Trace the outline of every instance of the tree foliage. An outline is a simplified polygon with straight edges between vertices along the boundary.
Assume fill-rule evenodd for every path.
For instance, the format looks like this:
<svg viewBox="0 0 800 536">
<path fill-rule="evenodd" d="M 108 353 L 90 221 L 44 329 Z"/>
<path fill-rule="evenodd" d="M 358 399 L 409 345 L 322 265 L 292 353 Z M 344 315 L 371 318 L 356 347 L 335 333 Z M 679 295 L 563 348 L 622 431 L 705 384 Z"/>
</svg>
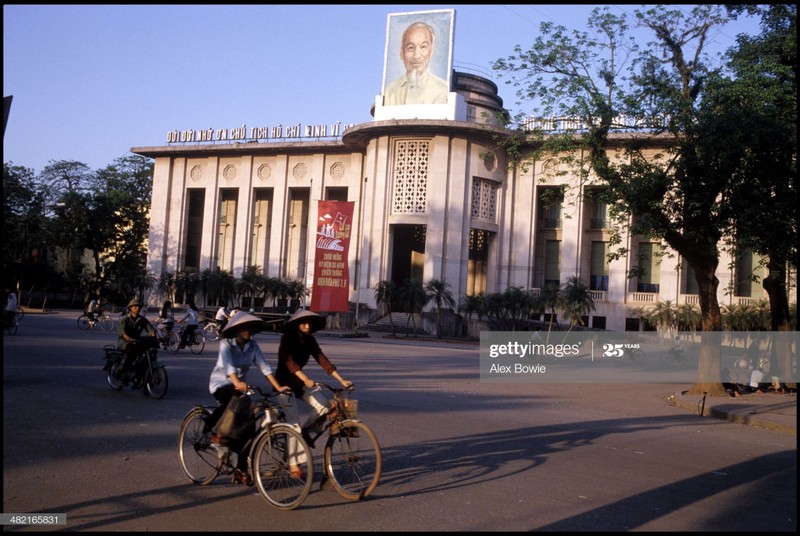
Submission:
<svg viewBox="0 0 800 536">
<path fill-rule="evenodd" d="M 777 160 L 761 145 L 747 143 L 750 128 L 738 114 L 747 101 L 730 106 L 736 94 L 759 93 L 754 84 L 725 71 L 722 60 L 708 56 L 707 46 L 714 31 L 728 19 L 723 5 L 698 5 L 689 12 L 664 6 L 634 11 L 635 24 L 649 32 L 653 40 L 640 47 L 630 35 L 627 17 L 612 15 L 608 8 L 595 8 L 585 30 L 570 32 L 565 28 L 544 22 L 530 49 L 515 48 L 515 55 L 496 61 L 494 67 L 518 87 L 520 97 L 535 102 L 533 112 L 518 118 L 564 116 L 576 119 L 577 128 L 560 134 L 530 133 L 529 122 L 509 139 L 513 154 L 525 158 L 525 144 L 536 144 L 527 157 L 541 159 L 554 155 L 577 169 L 579 178 L 587 177 L 588 169 L 610 188 L 618 212 L 632 216 L 630 232 L 663 240 L 693 268 L 698 286 L 703 332 L 722 330 L 717 275 L 722 238 L 736 231 L 740 236 L 755 237 L 755 218 L 773 218 L 773 206 L 767 193 L 776 191 L 794 175 L 758 173 L 760 198 L 744 194 L 742 188 L 757 162 Z M 718 345 L 702 345 L 697 380 L 691 391 L 724 394 L 719 378 L 721 356 Z M 609 150 L 612 132 L 623 127 L 629 132 L 614 150 Z M 764 137 L 778 135 L 768 121 L 758 123 Z M 796 96 L 796 89 L 778 82 L 776 92 Z M 748 199 L 747 220 L 742 216 L 742 199 Z M 755 69 L 770 76 L 770 69 L 758 64 Z M 635 123 L 621 122 L 619 118 L 635 118 Z M 796 113 L 786 110 L 787 116 L 796 121 Z"/>
</svg>

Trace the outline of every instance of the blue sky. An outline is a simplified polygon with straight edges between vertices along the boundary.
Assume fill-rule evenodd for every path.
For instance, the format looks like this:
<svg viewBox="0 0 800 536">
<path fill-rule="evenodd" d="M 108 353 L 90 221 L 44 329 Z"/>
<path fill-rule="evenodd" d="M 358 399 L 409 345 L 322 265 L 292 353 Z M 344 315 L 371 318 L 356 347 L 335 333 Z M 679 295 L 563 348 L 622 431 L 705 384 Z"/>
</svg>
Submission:
<svg viewBox="0 0 800 536">
<path fill-rule="evenodd" d="M 188 6 L 124 5 L 117 6 L 3 5 L 3 96 L 14 96 L 4 139 L 3 161 L 40 171 L 52 160 L 77 160 L 96 170 L 129 153 L 130 148 L 167 145 L 167 133 L 174 130 L 227 129 L 258 126 L 371 122 L 370 108 L 381 91 L 387 14 L 455 8 L 454 64 L 457 70 L 474 69 L 497 82 L 506 107 L 517 113 L 515 93 L 491 72 L 492 61 L 512 54 L 515 45 L 529 48 L 541 22 L 548 21 L 572 28 L 583 27 L 594 5 L 384 5 L 238 5 Z M 757 21 L 735 23 L 713 37 L 714 44 L 721 50 L 734 45 L 737 32 L 758 33 Z M 631 15 L 636 6 L 609 5 L 614 13 Z"/>
</svg>

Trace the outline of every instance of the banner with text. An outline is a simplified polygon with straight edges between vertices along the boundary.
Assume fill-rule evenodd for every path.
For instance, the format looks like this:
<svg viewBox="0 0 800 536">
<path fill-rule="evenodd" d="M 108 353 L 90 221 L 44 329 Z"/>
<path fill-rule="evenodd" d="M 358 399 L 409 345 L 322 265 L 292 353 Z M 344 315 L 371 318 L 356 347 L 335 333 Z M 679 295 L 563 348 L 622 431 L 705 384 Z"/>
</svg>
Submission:
<svg viewBox="0 0 800 536">
<path fill-rule="evenodd" d="M 354 202 L 334 201 L 318 201 L 319 218 L 317 224 L 314 279 L 311 306 L 311 310 L 318 312 L 349 312 L 348 300 L 349 290 L 348 252 L 353 220 Z"/>
</svg>

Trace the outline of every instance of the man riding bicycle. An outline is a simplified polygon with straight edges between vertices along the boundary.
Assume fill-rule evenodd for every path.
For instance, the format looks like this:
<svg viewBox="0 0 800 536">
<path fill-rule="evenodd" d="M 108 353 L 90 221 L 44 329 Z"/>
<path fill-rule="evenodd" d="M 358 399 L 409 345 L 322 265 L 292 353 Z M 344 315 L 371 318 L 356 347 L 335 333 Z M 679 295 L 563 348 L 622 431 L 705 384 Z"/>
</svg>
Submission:
<svg viewBox="0 0 800 536">
<path fill-rule="evenodd" d="M 139 314 L 141 304 L 137 298 L 132 298 L 127 307 L 129 313 L 122 317 L 119 324 L 117 348 L 125 353 L 125 358 L 116 374 L 124 381 L 130 370 L 130 366 L 137 356 L 151 348 L 158 348 L 156 329 L 144 316 Z M 145 330 L 149 336 L 141 336 Z"/>
</svg>

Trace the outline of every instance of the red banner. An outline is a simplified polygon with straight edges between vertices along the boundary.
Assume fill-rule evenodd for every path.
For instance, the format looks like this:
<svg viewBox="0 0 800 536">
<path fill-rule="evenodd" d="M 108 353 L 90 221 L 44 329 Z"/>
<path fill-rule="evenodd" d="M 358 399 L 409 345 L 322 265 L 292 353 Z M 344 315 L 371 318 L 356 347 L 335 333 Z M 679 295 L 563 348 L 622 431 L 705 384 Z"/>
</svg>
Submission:
<svg viewBox="0 0 800 536">
<path fill-rule="evenodd" d="M 349 279 L 348 258 L 349 244 L 352 228 L 354 202 L 334 201 L 318 201 L 318 212 L 319 218 L 317 224 L 314 278 L 312 291 L 311 310 L 317 312 L 349 312 L 348 300 L 349 296 Z"/>
</svg>

